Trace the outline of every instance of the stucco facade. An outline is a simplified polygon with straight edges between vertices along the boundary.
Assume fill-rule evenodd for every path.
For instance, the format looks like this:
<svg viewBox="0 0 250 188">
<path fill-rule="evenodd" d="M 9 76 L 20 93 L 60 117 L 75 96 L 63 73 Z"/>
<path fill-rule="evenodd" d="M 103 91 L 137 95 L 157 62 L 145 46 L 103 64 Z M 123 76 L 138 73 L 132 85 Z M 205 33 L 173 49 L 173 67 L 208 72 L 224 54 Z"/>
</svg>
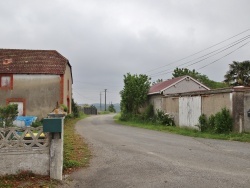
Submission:
<svg viewBox="0 0 250 188">
<path fill-rule="evenodd" d="M 10 103 L 14 103 L 18 104 L 19 115 L 28 116 L 36 116 L 40 119 L 46 117 L 48 113 L 52 112 L 57 106 L 63 104 L 68 107 L 68 113 L 71 113 L 72 87 L 73 82 L 71 65 L 67 59 L 55 50 L 33 50 L 11 49 L 0 49 L 0 105 L 5 105 Z"/>
</svg>

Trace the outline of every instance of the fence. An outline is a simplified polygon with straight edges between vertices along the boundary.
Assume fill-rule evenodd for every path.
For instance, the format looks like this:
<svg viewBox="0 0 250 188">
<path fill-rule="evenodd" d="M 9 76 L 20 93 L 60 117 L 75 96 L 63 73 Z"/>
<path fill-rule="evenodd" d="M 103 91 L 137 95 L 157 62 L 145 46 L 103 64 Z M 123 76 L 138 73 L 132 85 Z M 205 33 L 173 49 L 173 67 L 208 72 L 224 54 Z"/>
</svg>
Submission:
<svg viewBox="0 0 250 188">
<path fill-rule="evenodd" d="M 34 128 L 32 127 L 26 127 L 22 128 L 18 127 L 10 127 L 8 128 L 0 128 L 0 175 L 15 174 L 21 171 L 31 171 L 36 174 L 45 175 L 50 175 L 51 178 L 56 179 L 62 180 L 62 171 L 63 159 L 62 155 L 63 147 L 63 131 L 60 133 L 43 133 L 43 127 Z M 62 124 L 62 130 L 63 128 L 63 122 Z"/>
</svg>

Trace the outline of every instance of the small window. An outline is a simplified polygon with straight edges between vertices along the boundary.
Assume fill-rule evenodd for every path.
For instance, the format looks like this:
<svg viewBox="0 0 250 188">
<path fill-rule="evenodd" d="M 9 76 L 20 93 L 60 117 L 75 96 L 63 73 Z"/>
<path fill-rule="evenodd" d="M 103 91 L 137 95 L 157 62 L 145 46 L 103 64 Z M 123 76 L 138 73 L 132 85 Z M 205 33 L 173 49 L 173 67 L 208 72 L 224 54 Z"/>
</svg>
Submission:
<svg viewBox="0 0 250 188">
<path fill-rule="evenodd" d="M 11 85 L 11 77 L 9 76 L 2 76 L 1 79 L 1 87 L 10 87 Z"/>
</svg>

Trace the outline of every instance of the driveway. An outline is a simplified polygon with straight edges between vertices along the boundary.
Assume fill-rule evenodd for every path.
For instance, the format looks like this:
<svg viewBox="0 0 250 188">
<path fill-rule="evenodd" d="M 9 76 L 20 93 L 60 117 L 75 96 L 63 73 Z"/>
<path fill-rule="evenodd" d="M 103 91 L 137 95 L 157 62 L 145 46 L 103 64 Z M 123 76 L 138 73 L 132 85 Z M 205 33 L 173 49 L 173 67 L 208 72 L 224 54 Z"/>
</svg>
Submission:
<svg viewBox="0 0 250 188">
<path fill-rule="evenodd" d="M 227 188 L 235 187 L 239 188 L 244 187 L 250 188 L 250 144 L 231 141 L 223 141 L 189 137 L 137 128 L 115 124 L 113 121 L 113 115 L 99 115 L 87 118 L 78 122 L 76 126 L 76 131 L 86 139 L 90 146 L 93 152 L 93 157 L 88 168 L 83 169 L 71 174 L 69 178 L 73 180 L 68 185 L 68 187 L 91 188 L 126 188 L 130 187 L 143 188 L 183 187 L 188 188 L 214 187 Z"/>
</svg>

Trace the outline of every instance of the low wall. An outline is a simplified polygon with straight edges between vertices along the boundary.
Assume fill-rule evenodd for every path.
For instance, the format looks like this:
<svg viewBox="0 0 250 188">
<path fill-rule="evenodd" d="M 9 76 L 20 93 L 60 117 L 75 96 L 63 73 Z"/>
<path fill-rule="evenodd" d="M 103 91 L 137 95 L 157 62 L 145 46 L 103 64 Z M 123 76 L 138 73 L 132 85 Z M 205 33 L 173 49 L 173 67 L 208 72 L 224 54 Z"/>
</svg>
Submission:
<svg viewBox="0 0 250 188">
<path fill-rule="evenodd" d="M 47 133 L 42 133 L 42 127 L 36 128 L 27 127 L 25 128 L 20 128 L 14 127 L 16 128 L 0 128 L 0 175 L 15 174 L 21 171 L 31 171 L 34 173 L 44 175 L 50 175 L 50 135 Z"/>
</svg>

